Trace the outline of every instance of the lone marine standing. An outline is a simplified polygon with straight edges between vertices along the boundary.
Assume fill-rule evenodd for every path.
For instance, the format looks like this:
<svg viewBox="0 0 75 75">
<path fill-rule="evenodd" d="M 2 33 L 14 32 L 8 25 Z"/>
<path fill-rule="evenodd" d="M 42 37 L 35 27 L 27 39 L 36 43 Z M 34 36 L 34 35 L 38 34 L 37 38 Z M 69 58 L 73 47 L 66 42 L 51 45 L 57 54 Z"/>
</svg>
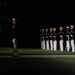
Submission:
<svg viewBox="0 0 75 75">
<path fill-rule="evenodd" d="M 12 28 L 12 32 L 11 30 L 12 34 L 11 32 L 12 40 L 13 48 L 14 52 L 14 54 L 13 52 L 14 56 L 18 56 L 18 50 L 17 45 L 16 32 L 16 25 L 17 19 L 16 18 L 12 18 L 12 25 L 13 23 Z"/>
<path fill-rule="evenodd" d="M 64 45 L 63 47 L 64 42 L 63 44 L 64 40 L 63 38 L 64 32 L 63 31 L 63 27 L 59 27 L 59 31 L 60 29 L 59 34 L 59 41 L 60 51 L 63 51 L 64 49 Z"/>
</svg>

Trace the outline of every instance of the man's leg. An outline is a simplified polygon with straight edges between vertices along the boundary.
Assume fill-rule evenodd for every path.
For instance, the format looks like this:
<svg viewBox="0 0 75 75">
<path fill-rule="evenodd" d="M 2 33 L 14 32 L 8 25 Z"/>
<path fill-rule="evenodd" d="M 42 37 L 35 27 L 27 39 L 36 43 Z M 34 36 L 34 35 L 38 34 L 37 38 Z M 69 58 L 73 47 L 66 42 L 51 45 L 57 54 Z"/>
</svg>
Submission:
<svg viewBox="0 0 75 75">
<path fill-rule="evenodd" d="M 74 40 L 72 38 L 71 42 L 72 52 L 74 52 Z"/>
<path fill-rule="evenodd" d="M 17 56 L 18 54 L 17 43 L 17 41 L 15 37 L 13 40 L 12 38 L 13 45 L 14 55 Z"/>
<path fill-rule="evenodd" d="M 46 43 L 46 49 L 49 50 L 49 40 L 47 40 Z"/>
<path fill-rule="evenodd" d="M 41 41 L 43 42 L 43 49 L 45 49 L 45 40 Z"/>
<path fill-rule="evenodd" d="M 61 46 L 61 50 L 63 51 L 64 50 L 63 47 L 63 40 L 60 41 L 62 41 Z"/>
<path fill-rule="evenodd" d="M 70 50 L 70 46 L 69 41 L 70 40 L 66 41 L 66 46 L 68 52 Z"/>
<path fill-rule="evenodd" d="M 63 40 L 60 40 L 60 50 L 63 51 Z"/>
<path fill-rule="evenodd" d="M 53 50 L 53 43 L 51 39 L 50 42 L 50 50 Z"/>
<path fill-rule="evenodd" d="M 54 44 L 54 51 L 58 50 L 57 49 L 57 41 L 55 39 Z"/>
</svg>

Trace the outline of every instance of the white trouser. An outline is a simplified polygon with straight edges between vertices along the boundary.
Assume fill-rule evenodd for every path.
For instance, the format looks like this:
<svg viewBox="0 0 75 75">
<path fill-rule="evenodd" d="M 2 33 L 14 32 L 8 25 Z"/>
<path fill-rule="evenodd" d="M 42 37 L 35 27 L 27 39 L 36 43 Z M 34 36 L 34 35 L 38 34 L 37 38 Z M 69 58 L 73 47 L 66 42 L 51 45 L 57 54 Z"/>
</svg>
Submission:
<svg viewBox="0 0 75 75">
<path fill-rule="evenodd" d="M 70 41 L 71 43 L 72 52 L 74 52 L 74 40 L 73 39 Z"/>
<path fill-rule="evenodd" d="M 14 54 L 15 55 L 17 55 L 18 51 L 17 46 L 17 41 L 15 37 L 14 39 L 12 39 L 13 46 Z"/>
<path fill-rule="evenodd" d="M 55 40 L 53 42 L 53 46 L 55 52 L 57 49 L 57 41 Z"/>
<path fill-rule="evenodd" d="M 16 50 L 16 39 L 14 39 L 16 38 L 12 39 L 13 45 Z"/>
<path fill-rule="evenodd" d="M 68 39 L 66 42 L 66 48 L 68 52 L 70 49 L 70 44 Z"/>
<path fill-rule="evenodd" d="M 42 43 L 42 48 L 45 49 L 45 40 L 43 40 Z"/>
<path fill-rule="evenodd" d="M 47 40 L 46 43 L 46 49 L 49 50 L 49 40 Z"/>
<path fill-rule="evenodd" d="M 60 45 L 60 51 L 63 51 L 63 40 L 61 40 L 59 41 Z"/>
<path fill-rule="evenodd" d="M 53 50 L 53 42 L 54 41 L 50 40 L 50 50 Z"/>
</svg>

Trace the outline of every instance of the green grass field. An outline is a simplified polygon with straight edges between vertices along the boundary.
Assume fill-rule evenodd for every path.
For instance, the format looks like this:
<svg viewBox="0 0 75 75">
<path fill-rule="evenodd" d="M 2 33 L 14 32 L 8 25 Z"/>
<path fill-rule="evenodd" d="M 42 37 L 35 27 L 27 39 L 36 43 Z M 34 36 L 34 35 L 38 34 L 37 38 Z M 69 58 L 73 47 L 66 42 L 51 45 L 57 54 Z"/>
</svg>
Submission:
<svg viewBox="0 0 75 75">
<path fill-rule="evenodd" d="M 22 48 L 18 48 L 18 52 L 19 54 L 23 54 L 36 55 L 36 54 L 39 55 L 75 55 L 75 52 L 70 52 L 57 50 L 57 51 L 46 50 L 38 49 L 28 49 Z M 13 53 L 13 49 L 11 48 L 0 48 L 0 54 L 12 54 Z"/>
<path fill-rule="evenodd" d="M 20 71 L 22 75 L 22 73 L 28 74 L 32 73 L 30 74 L 33 75 L 38 74 L 36 75 L 40 74 L 44 74 L 48 75 L 46 74 L 52 75 L 56 75 L 56 74 L 60 75 L 64 75 L 67 74 L 65 75 L 69 74 L 71 75 L 73 74 L 75 75 L 75 58 L 0 58 L 0 67 L 1 71 L 0 69 L 1 73 L 2 71 L 6 72 L 4 71 L 8 72 L 8 73 L 13 71 L 19 73 Z M 56 51 L 45 50 L 37 49 L 31 49 L 19 48 L 18 51 L 19 54 L 28 54 L 33 55 L 31 54 L 36 55 L 34 54 L 41 55 L 74 55 L 75 53 L 75 52 L 70 52 L 64 51 L 62 52 L 58 50 Z M 13 53 L 13 49 L 11 48 L 0 48 L 0 54 L 11 54 Z"/>
</svg>

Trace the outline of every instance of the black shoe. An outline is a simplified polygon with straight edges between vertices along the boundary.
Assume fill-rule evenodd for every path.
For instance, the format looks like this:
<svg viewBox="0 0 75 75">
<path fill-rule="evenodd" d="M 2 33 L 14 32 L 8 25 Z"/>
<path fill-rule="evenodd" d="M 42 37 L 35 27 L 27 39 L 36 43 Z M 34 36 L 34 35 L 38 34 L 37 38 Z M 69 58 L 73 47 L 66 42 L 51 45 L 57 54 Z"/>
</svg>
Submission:
<svg viewBox="0 0 75 75">
<path fill-rule="evenodd" d="M 14 52 L 13 57 L 18 57 L 18 55 L 19 54 L 15 53 Z"/>
</svg>

